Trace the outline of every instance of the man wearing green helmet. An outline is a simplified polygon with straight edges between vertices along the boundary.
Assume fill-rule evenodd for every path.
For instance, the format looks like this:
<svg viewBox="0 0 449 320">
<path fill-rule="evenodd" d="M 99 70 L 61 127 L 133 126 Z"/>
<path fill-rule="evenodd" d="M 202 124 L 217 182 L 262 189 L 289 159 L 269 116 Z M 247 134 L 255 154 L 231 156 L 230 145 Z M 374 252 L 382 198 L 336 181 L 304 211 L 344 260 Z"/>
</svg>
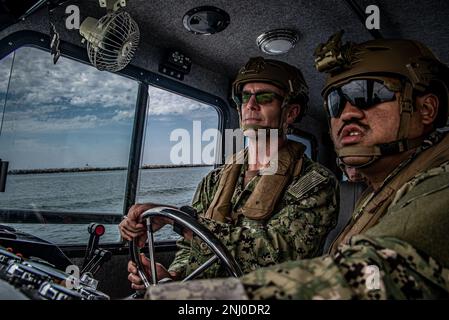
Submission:
<svg viewBox="0 0 449 320">
<path fill-rule="evenodd" d="M 338 210 L 338 191 L 336 178 L 330 171 L 304 155 L 304 145 L 287 139 L 286 135 L 290 126 L 297 123 L 306 111 L 308 99 L 308 88 L 300 70 L 284 62 L 257 57 L 251 59 L 239 72 L 232 86 L 232 95 L 238 109 L 241 129 L 248 140 L 248 147 L 236 154 L 223 166 L 209 173 L 199 185 L 191 204 L 198 213 L 199 222 L 210 229 L 233 254 L 244 273 L 266 266 L 286 261 L 312 257 L 320 255 L 327 235 L 336 225 Z M 185 239 L 179 243 L 180 249 L 169 269 L 158 266 L 158 276 L 176 279 L 185 277 L 211 257 L 211 250 L 202 244 L 199 238 L 185 234 Z M 156 205 L 152 204 L 134 205 L 128 213 L 128 217 L 119 226 L 123 237 L 129 240 L 135 238 L 144 239 L 143 226 L 138 226 L 140 214 Z M 134 265 L 130 263 L 128 268 L 133 288 L 142 289 L 141 280 Z M 223 266 L 215 265 L 202 275 L 209 278 L 227 275 Z M 259 153 L 260 142 L 265 142 L 266 152 Z M 160 219 L 154 223 L 159 226 L 172 222 Z M 277 141 L 271 148 L 273 138 Z"/>
<path fill-rule="evenodd" d="M 438 60 L 425 45 L 409 40 L 374 40 L 359 44 L 341 42 L 341 33 L 337 33 L 325 44 L 319 46 L 315 53 L 317 70 L 329 73 L 323 93 L 333 141 L 342 168 L 358 175 L 369 186 L 357 203 L 351 220 L 332 245 L 328 254 L 318 258 L 288 262 L 255 271 L 238 279 L 233 279 L 195 282 L 183 288 L 191 294 L 190 287 L 195 288 L 195 293 L 188 298 L 221 298 L 218 288 L 224 283 L 227 289 L 235 288 L 232 298 L 271 299 L 447 299 L 449 295 L 449 154 L 449 135 L 438 129 L 446 125 L 448 109 L 449 68 Z M 147 298 L 186 298 L 179 295 L 170 295 L 176 284 L 171 287 L 155 288 L 147 292 Z"/>
</svg>

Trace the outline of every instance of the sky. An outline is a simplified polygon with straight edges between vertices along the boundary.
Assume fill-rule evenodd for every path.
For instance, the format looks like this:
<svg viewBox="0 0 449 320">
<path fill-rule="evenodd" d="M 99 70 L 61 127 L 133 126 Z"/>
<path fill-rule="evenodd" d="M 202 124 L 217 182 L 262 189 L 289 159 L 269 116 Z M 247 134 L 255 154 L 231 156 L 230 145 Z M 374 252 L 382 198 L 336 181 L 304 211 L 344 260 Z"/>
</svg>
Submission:
<svg viewBox="0 0 449 320">
<path fill-rule="evenodd" d="M 3 122 L 0 133 L 0 158 L 8 162 L 10 170 L 19 169 L 77 167 L 91 166 L 98 167 L 127 166 L 138 85 L 137 82 L 109 72 L 99 71 L 93 67 L 62 57 L 54 66 L 50 53 L 34 48 L 22 47 L 15 52 L 14 63 L 10 78 L 10 73 L 13 53 L 0 61 L 0 123 L 3 115 Z M 190 157 L 189 163 L 203 163 L 194 160 L 192 149 L 194 121 L 199 121 L 195 126 L 201 126 L 201 136 L 206 129 L 218 127 L 218 115 L 213 107 L 188 98 L 153 87 L 149 87 L 149 113 L 147 119 L 144 152 L 142 164 L 173 164 L 170 154 L 175 146 L 182 146 Z M 170 140 L 170 136 L 175 129 L 185 129 L 191 139 Z M 215 141 L 216 136 L 200 143 L 201 150 Z M 8 82 L 10 82 L 8 95 L 5 101 Z"/>
</svg>

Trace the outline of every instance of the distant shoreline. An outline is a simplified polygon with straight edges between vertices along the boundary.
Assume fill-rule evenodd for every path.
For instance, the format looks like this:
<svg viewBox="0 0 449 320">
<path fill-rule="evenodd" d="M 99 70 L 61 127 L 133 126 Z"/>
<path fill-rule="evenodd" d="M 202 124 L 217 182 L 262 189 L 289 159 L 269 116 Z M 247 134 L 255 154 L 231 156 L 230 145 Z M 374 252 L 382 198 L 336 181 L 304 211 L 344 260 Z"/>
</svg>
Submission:
<svg viewBox="0 0 449 320">
<path fill-rule="evenodd" d="M 28 174 L 37 174 L 60 173 L 87 172 L 100 171 L 112 171 L 127 170 L 127 167 L 92 167 L 86 166 L 88 167 L 68 168 L 59 168 L 37 169 L 22 169 L 12 170 L 7 173 L 13 175 Z M 179 168 L 207 167 L 213 166 L 206 164 L 195 164 L 190 165 L 186 164 L 187 165 L 145 165 L 140 168 L 144 170 L 149 169 L 156 169 Z"/>
</svg>

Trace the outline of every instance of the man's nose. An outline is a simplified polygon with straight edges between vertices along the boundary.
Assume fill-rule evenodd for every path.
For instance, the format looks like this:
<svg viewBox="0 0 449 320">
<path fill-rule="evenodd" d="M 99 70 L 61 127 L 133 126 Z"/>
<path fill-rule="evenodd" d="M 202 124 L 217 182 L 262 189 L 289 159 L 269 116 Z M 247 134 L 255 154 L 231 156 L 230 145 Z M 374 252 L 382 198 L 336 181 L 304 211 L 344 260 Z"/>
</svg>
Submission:
<svg viewBox="0 0 449 320">
<path fill-rule="evenodd" d="M 359 109 L 358 107 L 354 106 L 348 101 L 346 101 L 346 103 L 343 109 L 339 118 L 343 121 L 347 121 L 353 119 L 360 119 L 364 117 L 364 113 L 363 110 Z"/>
<path fill-rule="evenodd" d="M 257 103 L 255 95 L 251 95 L 250 98 L 244 107 L 250 110 L 255 110 L 260 108 L 260 107 Z"/>
</svg>

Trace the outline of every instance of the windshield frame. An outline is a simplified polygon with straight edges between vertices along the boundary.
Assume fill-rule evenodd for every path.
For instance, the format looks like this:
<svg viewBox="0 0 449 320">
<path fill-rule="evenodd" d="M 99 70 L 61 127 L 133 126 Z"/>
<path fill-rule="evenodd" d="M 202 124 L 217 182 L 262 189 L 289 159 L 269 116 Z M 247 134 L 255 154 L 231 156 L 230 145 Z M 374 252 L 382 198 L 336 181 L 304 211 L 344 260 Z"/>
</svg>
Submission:
<svg viewBox="0 0 449 320">
<path fill-rule="evenodd" d="M 210 105 L 218 112 L 218 128 L 223 134 L 225 127 L 230 128 L 232 118 L 229 106 L 222 98 L 161 75 L 129 64 L 127 67 L 116 73 L 127 78 L 137 81 L 139 85 L 136 104 L 128 164 L 124 203 L 122 211 L 116 214 L 64 212 L 59 212 L 40 210 L 36 211 L 28 210 L 4 210 L 0 208 L 1 223 L 23 223 L 70 224 L 94 222 L 108 224 L 118 224 L 136 200 L 141 157 L 143 150 L 145 120 L 147 116 L 148 86 L 153 86 Z M 34 31 L 18 31 L 0 40 L 0 61 L 14 51 L 22 47 L 35 47 L 50 53 L 50 36 Z M 68 58 L 93 67 L 90 63 L 85 49 L 61 40 L 60 45 L 61 56 Z M 80 244 L 57 244 L 61 247 L 70 248 L 76 251 Z M 175 240 L 164 240 L 160 243 L 166 247 L 174 244 Z M 126 242 L 121 239 L 116 243 L 108 243 L 108 245 L 126 246 Z"/>
</svg>

